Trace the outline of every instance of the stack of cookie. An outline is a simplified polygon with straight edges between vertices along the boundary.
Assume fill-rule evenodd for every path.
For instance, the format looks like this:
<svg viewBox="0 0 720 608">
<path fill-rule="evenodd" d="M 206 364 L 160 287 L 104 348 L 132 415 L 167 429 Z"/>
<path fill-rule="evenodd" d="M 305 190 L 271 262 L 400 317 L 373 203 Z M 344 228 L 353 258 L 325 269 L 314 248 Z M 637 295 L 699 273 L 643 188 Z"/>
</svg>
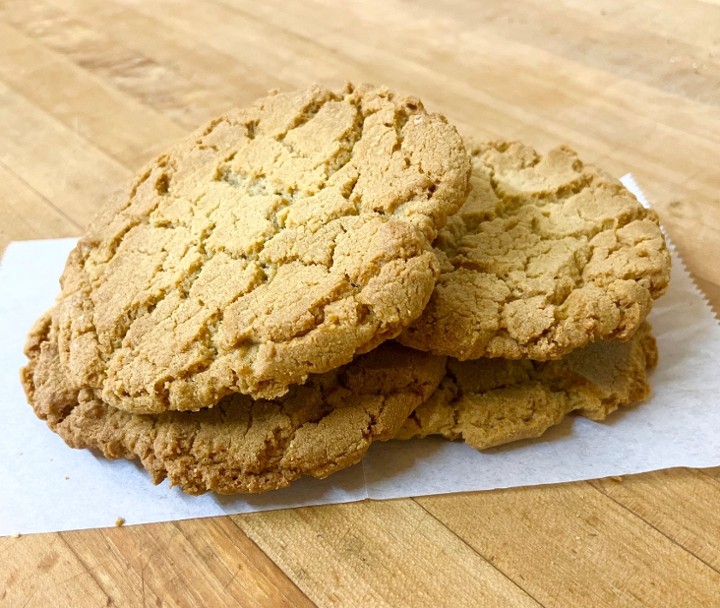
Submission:
<svg viewBox="0 0 720 608">
<path fill-rule="evenodd" d="M 220 117 L 150 164 L 97 218 L 68 259 L 57 302 L 30 330 L 22 381 L 35 412 L 72 447 L 100 449 L 109 458 L 138 458 L 157 483 L 166 478 L 190 494 L 257 492 L 283 487 L 304 475 L 323 477 L 359 461 L 373 441 L 439 434 L 482 448 L 540 434 L 573 410 L 597 420 L 648 395 L 647 370 L 658 356 L 645 317 L 668 283 L 670 259 L 654 213 L 643 208 L 622 186 L 560 147 L 544 158 L 519 143 L 467 144 L 443 116 L 427 112 L 418 99 L 398 97 L 384 88 L 347 86 L 337 92 L 318 87 L 291 94 L 275 94 Z"/>
</svg>

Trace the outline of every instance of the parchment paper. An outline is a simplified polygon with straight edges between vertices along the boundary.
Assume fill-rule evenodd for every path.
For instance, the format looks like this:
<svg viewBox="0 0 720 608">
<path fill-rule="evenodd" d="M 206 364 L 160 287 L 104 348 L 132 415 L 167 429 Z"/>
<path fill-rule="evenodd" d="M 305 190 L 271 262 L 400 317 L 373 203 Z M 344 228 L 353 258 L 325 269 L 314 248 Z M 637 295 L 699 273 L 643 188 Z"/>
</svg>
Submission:
<svg viewBox="0 0 720 608">
<path fill-rule="evenodd" d="M 703 467 L 720 466 L 720 327 L 702 293 L 696 288 L 675 252 L 670 289 L 655 305 L 650 317 L 659 344 L 660 362 L 651 378 L 654 394 L 646 403 L 614 414 L 607 422 L 599 423 L 572 416 L 537 440 L 519 442 L 481 453 L 462 445 L 433 438 L 373 445 L 363 462 L 324 480 L 304 479 L 283 490 L 256 496 L 222 497 L 211 494 L 193 498 L 166 484 L 154 487 L 142 467 L 127 461 L 109 461 L 87 450 L 71 450 L 34 415 L 20 386 L 18 370 L 25 362 L 22 349 L 27 331 L 36 318 L 51 305 L 59 289 L 58 280 L 74 238 L 10 243 L 0 266 L 0 500 L 0 535 L 21 534 L 110 526 L 120 517 L 132 524 L 313 505 L 563 482 L 682 466 Z M 625 184 L 644 200 L 631 176 L 624 177 Z"/>
</svg>

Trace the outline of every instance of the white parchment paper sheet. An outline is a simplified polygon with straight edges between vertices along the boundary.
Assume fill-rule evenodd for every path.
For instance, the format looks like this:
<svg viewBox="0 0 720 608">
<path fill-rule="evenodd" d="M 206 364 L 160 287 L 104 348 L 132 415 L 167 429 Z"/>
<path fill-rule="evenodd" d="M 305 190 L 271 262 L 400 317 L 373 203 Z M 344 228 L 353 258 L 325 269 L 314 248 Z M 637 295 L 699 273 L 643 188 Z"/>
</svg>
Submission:
<svg viewBox="0 0 720 608">
<path fill-rule="evenodd" d="M 321 504 L 542 484 L 618 475 L 678 466 L 707 467 L 720 465 L 720 326 L 706 302 L 675 255 L 670 291 L 656 303 L 650 318 L 659 342 L 660 364 L 651 377 L 654 393 L 650 401 L 618 413 L 602 424 L 572 416 L 538 440 L 521 442 L 481 453 L 461 445 L 434 438 L 374 445 L 362 463 L 323 480 L 304 479 L 283 490 L 257 496 L 222 497 L 211 494 L 190 498 L 165 483 L 155 488 L 142 468 L 132 462 L 107 460 L 88 450 L 71 450 L 34 415 L 19 384 L 19 370 L 25 361 L 22 350 L 28 328 L 52 303 L 58 291 L 58 281 L 74 238 L 10 243 L 0 266 L 0 461 L 0 535 L 19 534 L 111 526 L 119 516 L 131 524 Z M 625 184 L 642 197 L 630 177 Z"/>
</svg>

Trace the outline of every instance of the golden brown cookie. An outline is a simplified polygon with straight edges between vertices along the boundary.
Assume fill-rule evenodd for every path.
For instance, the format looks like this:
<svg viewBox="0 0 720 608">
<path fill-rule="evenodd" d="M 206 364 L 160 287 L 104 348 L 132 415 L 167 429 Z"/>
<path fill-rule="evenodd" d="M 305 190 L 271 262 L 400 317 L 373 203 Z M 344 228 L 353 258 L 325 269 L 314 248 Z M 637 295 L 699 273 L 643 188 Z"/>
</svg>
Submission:
<svg viewBox="0 0 720 608">
<path fill-rule="evenodd" d="M 651 393 L 646 372 L 657 364 L 657 349 L 648 324 L 644 323 L 628 342 L 597 342 L 557 360 L 541 362 L 529 360 L 483 359 L 468 361 L 448 360 L 447 373 L 436 392 L 411 415 L 396 438 L 406 439 L 437 434 L 452 440 L 462 440 L 474 448 L 483 449 L 522 439 L 538 437 L 552 426 L 557 424 L 572 411 L 594 420 L 601 420 L 620 407 L 634 404 L 646 398 Z"/>
<path fill-rule="evenodd" d="M 566 147 L 556 148 L 544 157 L 521 143 L 498 142 L 469 146 L 473 161 L 472 190 L 463 208 L 449 220 L 434 245 L 441 263 L 441 275 L 429 303 L 422 315 L 398 340 L 411 347 L 464 359 L 487 357 L 553 359 L 596 340 L 628 339 L 647 316 L 653 300 L 663 293 L 669 281 L 670 259 L 655 212 L 644 208 L 620 183 L 581 161 Z"/>
<path fill-rule="evenodd" d="M 60 368 L 56 335 L 48 317 L 35 324 L 28 343 L 29 365 L 23 370 L 23 384 L 37 415 L 73 448 L 98 448 L 109 458 L 139 459 L 157 484 L 165 478 L 192 495 L 214 490 L 219 493 L 260 492 L 283 487 L 302 476 L 324 477 L 359 461 L 373 441 L 393 437 L 411 412 L 435 390 L 444 373 L 445 358 L 405 348 L 395 343 L 384 344 L 347 365 L 324 374 L 311 376 L 304 385 L 292 387 L 286 395 L 274 401 L 256 400 L 244 395 L 229 395 L 213 408 L 194 412 L 167 412 L 159 414 L 132 414 L 104 404 L 87 389 L 77 390 L 65 382 Z"/>
<path fill-rule="evenodd" d="M 470 162 L 456 130 L 441 116 L 426 112 L 418 99 L 398 97 L 384 88 L 348 86 L 337 92 L 318 87 L 290 94 L 276 94 L 222 116 L 150 164 L 123 195 L 99 217 L 69 257 L 62 279 L 62 292 L 53 314 L 63 375 L 75 389 L 88 389 L 102 402 L 134 413 L 156 413 L 168 410 L 194 410 L 211 406 L 230 393 L 242 393 L 258 398 L 276 398 L 311 374 L 329 371 L 395 336 L 422 312 L 434 286 L 439 267 L 429 243 L 450 214 L 458 209 L 467 195 Z"/>
</svg>

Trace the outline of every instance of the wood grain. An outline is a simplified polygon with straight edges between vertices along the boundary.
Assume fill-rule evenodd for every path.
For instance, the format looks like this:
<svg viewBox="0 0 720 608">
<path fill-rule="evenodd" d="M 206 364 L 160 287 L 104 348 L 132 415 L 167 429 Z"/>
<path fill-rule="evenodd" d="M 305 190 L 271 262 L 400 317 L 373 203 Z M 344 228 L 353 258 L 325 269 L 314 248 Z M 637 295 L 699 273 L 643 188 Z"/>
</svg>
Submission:
<svg viewBox="0 0 720 608">
<path fill-rule="evenodd" d="M 588 484 L 575 484 L 499 492 L 487 492 L 448 497 L 430 497 L 418 499 L 419 504 L 447 525 L 474 549 L 510 578 L 524 580 L 523 588 L 544 605 L 563 606 L 592 605 L 596 606 L 621 605 L 660 606 L 670 597 L 683 598 L 687 605 L 700 606 L 712 605 L 720 588 L 720 573 L 665 536 L 645 521 L 640 521 L 619 503 L 610 499 Z M 477 526 L 478 518 L 493 525 Z M 558 552 L 572 559 L 557 560 Z M 601 586 L 596 583 L 599 577 L 604 581 Z M 558 514 L 558 503 L 563 507 Z"/>
<path fill-rule="evenodd" d="M 390 607 L 499 605 L 539 606 L 535 600 L 491 565 L 448 528 L 410 499 L 372 503 L 362 503 L 255 514 L 233 518 L 241 529 L 251 538 L 320 605 L 386 606 Z M 291 542 L 296 538 L 307 538 L 311 543 Z M 437 578 L 442 566 L 442 584 Z"/>
<path fill-rule="evenodd" d="M 420 96 L 431 109 L 443 111 L 467 136 L 520 138 L 542 150 L 564 142 L 617 176 L 632 171 L 656 207 L 674 243 L 717 313 L 720 305 L 720 169 L 720 2 L 710 1 L 663 2 L 659 0 L 549 3 L 535 0 L 473 2 L 469 0 L 264 1 L 116 0 L 0 0 L 0 251 L 11 240 L 79 235 L 100 205 L 154 154 L 205 120 L 234 105 L 246 105 L 269 89 L 369 80 Z M 314 508 L 202 520 L 0 539 L 0 606 L 375 606 L 473 605 L 504 606 L 720 606 L 720 518 L 720 472 L 678 469 L 623 478 L 554 486 Z"/>
</svg>

